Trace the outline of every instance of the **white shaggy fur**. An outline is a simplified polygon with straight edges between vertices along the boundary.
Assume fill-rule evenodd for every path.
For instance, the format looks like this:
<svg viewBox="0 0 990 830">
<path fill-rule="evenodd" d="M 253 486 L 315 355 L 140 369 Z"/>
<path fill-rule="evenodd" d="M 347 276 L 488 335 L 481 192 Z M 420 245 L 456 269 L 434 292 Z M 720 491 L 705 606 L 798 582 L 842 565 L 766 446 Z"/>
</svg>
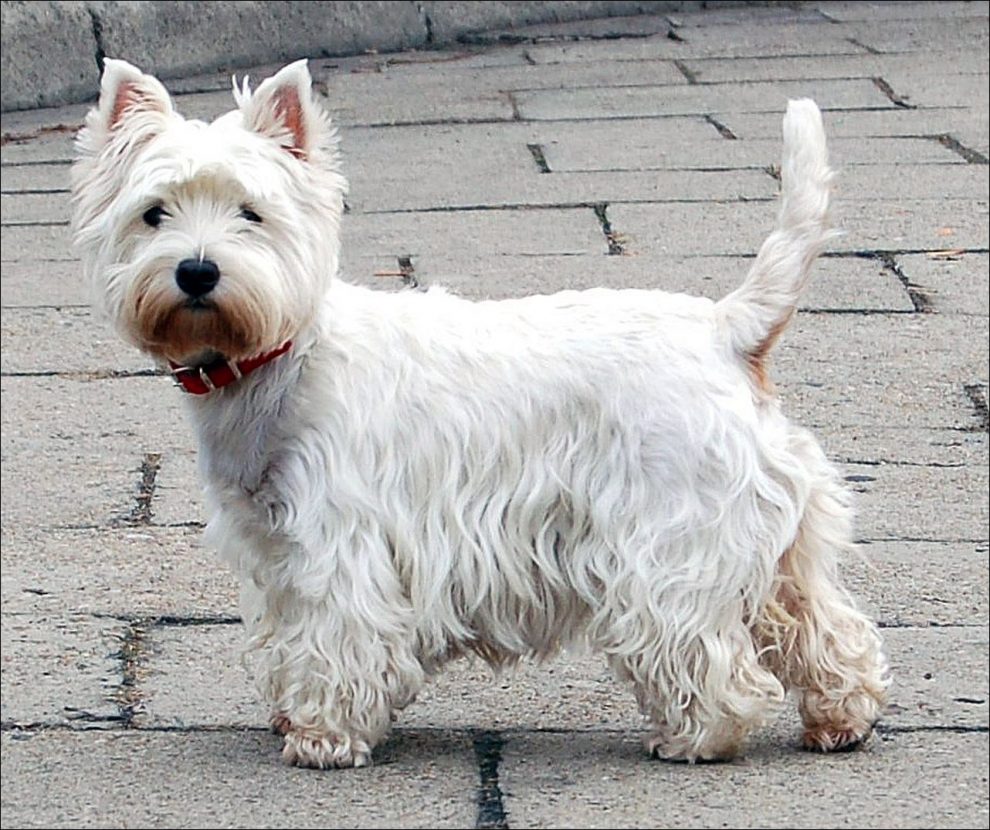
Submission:
<svg viewBox="0 0 990 830">
<path fill-rule="evenodd" d="M 854 745 L 868 735 L 885 699 L 886 667 L 877 632 L 839 585 L 835 562 L 850 540 L 848 496 L 813 438 L 783 417 L 766 376 L 764 356 L 789 319 L 828 233 L 829 170 L 820 113 L 811 100 L 791 101 L 784 123 L 783 196 L 779 221 L 742 286 L 719 302 L 653 291 L 572 291 L 500 302 L 467 302 L 442 291 L 376 293 L 336 279 L 344 180 L 338 172 L 334 133 L 313 98 L 304 62 L 288 66 L 252 93 L 246 84 L 235 92 L 238 108 L 209 125 L 180 118 L 160 83 L 121 60 L 106 63 L 100 102 L 79 138 L 74 188 L 76 236 L 97 295 L 125 338 L 157 357 L 197 366 L 221 355 L 238 361 L 292 340 L 292 350 L 229 387 L 189 399 L 210 510 L 209 536 L 242 579 L 250 644 L 260 652 L 260 681 L 289 762 L 318 767 L 366 765 L 395 715 L 447 659 L 470 650 L 499 665 L 583 642 L 600 651 L 634 691 L 653 728 L 649 749 L 662 757 L 692 761 L 730 757 L 792 688 L 799 695 L 807 745 L 824 751 Z M 194 307 L 176 282 L 176 263 L 186 258 L 215 261 L 221 277 L 205 303 Z"/>
</svg>

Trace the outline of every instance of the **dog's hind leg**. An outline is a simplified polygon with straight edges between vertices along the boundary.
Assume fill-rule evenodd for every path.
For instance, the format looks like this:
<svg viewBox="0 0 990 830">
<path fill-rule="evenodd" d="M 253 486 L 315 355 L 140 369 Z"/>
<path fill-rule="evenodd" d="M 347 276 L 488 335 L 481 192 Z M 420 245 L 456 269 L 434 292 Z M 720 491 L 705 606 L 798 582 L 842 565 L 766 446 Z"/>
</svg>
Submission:
<svg viewBox="0 0 990 830">
<path fill-rule="evenodd" d="M 749 628 L 743 622 L 743 610 L 738 599 L 720 610 L 712 607 L 712 598 L 707 592 L 681 593 L 674 608 L 672 602 L 662 603 L 663 617 L 649 615 L 648 607 L 617 617 L 610 635 L 622 639 L 604 647 L 618 679 L 631 682 L 641 710 L 655 730 L 646 742 L 650 753 L 663 759 L 692 762 L 728 760 L 737 754 L 749 732 L 759 727 L 784 699 L 783 686 L 761 663 Z"/>
<path fill-rule="evenodd" d="M 850 546 L 851 533 L 848 497 L 835 472 L 810 434 L 796 430 L 791 445 L 811 475 L 811 490 L 795 542 L 780 559 L 774 592 L 763 612 L 757 631 L 766 661 L 784 684 L 798 694 L 806 748 L 825 752 L 853 748 L 869 736 L 886 700 L 887 664 L 875 624 L 857 608 L 838 578 L 838 553 Z"/>
</svg>

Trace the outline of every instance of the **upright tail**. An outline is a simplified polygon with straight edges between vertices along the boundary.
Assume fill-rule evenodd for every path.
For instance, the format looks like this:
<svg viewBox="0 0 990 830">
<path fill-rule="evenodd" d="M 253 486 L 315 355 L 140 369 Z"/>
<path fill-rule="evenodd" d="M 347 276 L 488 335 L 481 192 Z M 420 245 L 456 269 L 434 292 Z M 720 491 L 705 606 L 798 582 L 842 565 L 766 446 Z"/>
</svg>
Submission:
<svg viewBox="0 0 990 830">
<path fill-rule="evenodd" d="M 828 213 L 832 172 L 828 165 L 826 140 L 820 111 L 811 99 L 790 100 L 783 122 L 782 202 L 776 228 L 764 242 L 743 284 L 716 304 L 716 314 L 734 350 L 747 361 L 759 386 L 769 389 L 764 367 L 764 358 L 792 317 L 809 278 L 811 264 L 834 234 L 829 228 Z"/>
</svg>

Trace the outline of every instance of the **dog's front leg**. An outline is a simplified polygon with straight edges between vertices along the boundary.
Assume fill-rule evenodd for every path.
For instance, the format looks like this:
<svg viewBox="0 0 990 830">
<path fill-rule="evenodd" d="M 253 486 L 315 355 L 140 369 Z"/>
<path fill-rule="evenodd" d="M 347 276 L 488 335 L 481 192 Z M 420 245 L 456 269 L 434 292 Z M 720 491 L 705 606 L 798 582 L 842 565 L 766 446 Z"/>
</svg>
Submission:
<svg viewBox="0 0 990 830">
<path fill-rule="evenodd" d="M 411 700 L 423 682 L 423 669 L 415 653 L 410 610 L 389 567 L 365 558 L 361 570 L 347 568 L 349 562 L 357 563 L 361 557 L 338 557 L 333 568 L 309 570 L 293 565 L 295 580 L 284 571 L 260 592 L 252 591 L 260 605 L 257 613 L 244 618 L 251 621 L 250 646 L 260 651 L 258 685 L 271 707 L 272 728 L 284 735 L 283 759 L 290 764 L 318 768 L 364 766 L 371 762 L 371 751 L 387 734 L 395 712 Z"/>
</svg>

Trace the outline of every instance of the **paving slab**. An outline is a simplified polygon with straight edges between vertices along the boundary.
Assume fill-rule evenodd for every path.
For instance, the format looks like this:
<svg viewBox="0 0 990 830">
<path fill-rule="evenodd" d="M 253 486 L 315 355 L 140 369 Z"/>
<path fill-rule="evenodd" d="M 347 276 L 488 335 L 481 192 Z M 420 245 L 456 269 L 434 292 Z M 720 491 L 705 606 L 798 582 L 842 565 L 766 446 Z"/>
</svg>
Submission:
<svg viewBox="0 0 990 830">
<path fill-rule="evenodd" d="M 943 256 L 909 255 L 898 258 L 901 269 L 910 281 L 924 291 L 937 311 L 941 313 L 966 314 L 985 316 L 990 312 L 990 297 L 987 290 L 990 271 L 990 259 L 987 254 L 967 253 L 950 253 Z M 984 186 L 987 176 L 984 172 Z"/>
<path fill-rule="evenodd" d="M 64 725 L 74 723 L 84 727 L 100 727 L 119 721 L 120 711 L 113 698 L 121 683 L 121 662 L 117 657 L 124 643 L 125 626 L 119 621 L 72 615 L 11 613 L 6 610 L 0 619 L 2 630 L 3 672 L 0 676 L 2 723 L 12 726 Z M 3 770 L 7 770 L 7 757 L 5 752 Z"/>
<path fill-rule="evenodd" d="M 854 110 L 826 112 L 824 116 L 830 146 L 840 139 L 849 138 L 895 137 L 912 138 L 950 134 L 986 129 L 985 120 L 974 107 L 908 109 L 899 107 L 890 109 Z M 739 139 L 770 138 L 779 141 L 781 125 L 779 113 L 744 113 L 716 111 L 711 114 L 731 130 Z"/>
<path fill-rule="evenodd" d="M 191 451 L 188 428 L 183 421 L 181 395 L 171 395 L 170 382 L 162 378 L 131 378 L 122 383 L 68 376 L 4 377 L 2 379 L 3 462 L 5 481 L 17 481 L 17 487 L 5 486 L 2 505 L 3 527 L 104 527 L 130 523 L 149 509 L 141 505 L 142 481 L 162 458 Z"/>
<path fill-rule="evenodd" d="M 674 87 L 641 86 L 617 88 L 590 87 L 573 90 L 545 90 L 516 92 L 513 97 L 522 118 L 538 120 L 612 119 L 651 116 L 665 116 L 703 114 L 716 111 L 727 112 L 765 112 L 769 110 L 783 112 L 788 98 L 813 97 L 823 110 L 856 108 L 881 109 L 893 107 L 893 103 L 869 80 L 852 79 L 805 82 L 783 81 L 770 84 L 744 83 Z"/>
<path fill-rule="evenodd" d="M 549 733 L 508 735 L 502 754 L 500 785 L 504 792 L 505 812 L 512 827 L 559 827 L 562 815 L 570 825 L 590 828 L 678 826 L 705 827 L 861 827 L 946 828 L 986 826 L 987 734 L 902 733 L 885 735 L 866 752 L 821 757 L 792 748 L 783 753 L 777 745 L 753 747 L 744 759 L 729 764 L 694 766 L 667 764 L 647 759 L 638 743 L 622 735 L 606 738 L 587 732 L 575 735 Z"/>
<path fill-rule="evenodd" d="M 986 75 L 987 69 L 978 52 L 962 52 L 950 50 L 943 52 L 925 52 L 923 58 L 916 54 L 899 54 L 887 55 L 865 54 L 835 56 L 824 62 L 820 56 L 790 57 L 726 58 L 684 59 L 683 64 L 698 84 L 750 81 L 815 80 L 826 78 L 870 78 L 881 76 L 888 80 L 888 73 L 907 71 L 913 78 L 918 71 L 920 61 L 942 66 L 951 65 L 953 74 L 949 76 L 955 82 L 955 75 Z"/>
<path fill-rule="evenodd" d="M 20 193 L 38 193 L 43 192 L 67 194 L 70 186 L 70 163 L 64 162 L 11 165 L 3 164 L 2 169 L 2 179 L 0 179 L 0 190 L 3 194 Z"/>
<path fill-rule="evenodd" d="M 854 493 L 859 515 L 856 531 L 865 539 L 986 540 L 990 515 L 986 494 L 990 489 L 990 475 L 985 465 L 961 467 L 935 468 L 887 465 L 880 466 L 847 464 L 842 470 Z"/>
<path fill-rule="evenodd" d="M 152 524 L 112 529 L 36 529 L 32 532 L 4 530 L 2 600 L 6 612 L 47 616 L 83 614 L 127 620 L 151 620 L 165 618 L 176 620 L 233 618 L 239 616 L 237 579 L 225 563 L 221 562 L 215 552 L 203 546 L 203 527 L 163 527 Z"/>
<path fill-rule="evenodd" d="M 586 207 L 544 209 L 527 211 L 489 210 L 450 212 L 423 212 L 388 214 L 355 214 L 347 216 L 342 229 L 342 274 L 356 273 L 349 265 L 361 257 L 372 255 L 393 256 L 420 256 L 446 250 L 453 245 L 469 248 L 479 256 L 493 256 L 506 250 L 523 255 L 581 255 L 591 253 L 606 253 L 607 244 L 594 209 L 590 205 Z"/>
<path fill-rule="evenodd" d="M 92 298 L 90 287 L 84 277 L 81 262 L 74 260 L 49 261 L 42 264 L 32 260 L 25 260 L 4 262 L 2 291 L 0 301 L 1 308 L 89 308 Z M 104 334 L 109 331 L 109 324 L 106 324 Z"/>
<path fill-rule="evenodd" d="M 3 262 L 22 260 L 32 261 L 42 266 L 49 261 L 61 261 L 77 259 L 71 248 L 71 235 L 67 225 L 31 226 L 13 226 L 5 225 L 0 227 L 0 258 Z"/>
<path fill-rule="evenodd" d="M 435 828 L 472 826 L 476 812 L 475 795 L 476 769 L 470 735 L 405 731 L 394 736 L 376 766 L 355 771 L 313 771 L 287 767 L 278 760 L 279 738 L 264 731 L 233 729 L 213 732 L 130 732 L 104 733 L 61 731 L 2 733 L 4 822 L 16 827 L 252 827 L 315 828 L 337 826 Z"/>
<path fill-rule="evenodd" d="M 880 212 L 872 200 L 857 201 L 846 198 L 835 205 L 833 221 L 844 234 L 831 244 L 829 250 L 849 252 L 879 250 L 911 252 L 952 248 L 985 250 L 988 246 L 988 202 L 944 198 L 935 207 L 930 200 L 905 200 Z M 613 229 L 628 238 L 628 250 L 658 254 L 675 250 L 682 254 L 754 254 L 773 225 L 774 213 L 766 204 L 689 204 L 667 205 L 618 204 L 609 212 Z"/>
<path fill-rule="evenodd" d="M 845 557 L 842 566 L 845 584 L 870 616 L 888 629 L 900 629 L 909 626 L 981 626 L 987 621 L 989 607 L 985 588 L 988 578 L 988 551 L 990 547 L 986 541 L 970 542 L 891 541 L 859 542 L 856 554 Z"/>
<path fill-rule="evenodd" d="M 666 119 L 600 122 L 580 131 L 564 130 L 547 144 L 544 151 L 549 168 L 554 172 L 682 169 L 727 170 L 751 168 L 766 169 L 779 164 L 782 150 L 780 127 L 786 102 L 774 116 L 778 133 L 771 139 L 711 140 L 699 144 L 688 136 L 660 142 L 650 141 L 654 123 L 663 123 Z M 830 162 L 839 172 L 853 165 L 921 165 L 926 164 L 967 166 L 962 158 L 935 141 L 927 138 L 857 138 L 853 139 L 837 138 L 829 141 Z M 685 119 L 669 119 L 681 125 Z M 647 127 L 640 136 L 640 126 Z"/>
<path fill-rule="evenodd" d="M 882 53 L 944 51 L 948 50 L 965 51 L 986 49 L 989 40 L 987 16 L 951 18 L 951 25 L 932 26 L 930 20 L 919 19 L 897 20 L 873 20 L 857 21 L 842 25 L 844 33 L 872 51 Z"/>
<path fill-rule="evenodd" d="M 986 18 L 985 3 L 948 0 L 934 4 L 926 3 L 891 1 L 865 3 L 854 0 L 830 0 L 816 4 L 817 9 L 828 19 L 843 22 L 870 21 L 874 22 L 891 21 L 933 21 L 952 20 L 956 18 Z"/>
<path fill-rule="evenodd" d="M 527 55 L 537 63 L 581 63 L 598 60 L 687 59 L 705 57 L 750 57 L 814 55 L 820 57 L 855 54 L 868 54 L 869 50 L 863 46 L 850 42 L 843 27 L 830 25 L 823 18 L 821 23 L 797 22 L 768 23 L 764 21 L 742 28 L 732 23 L 693 28 L 679 27 L 676 39 L 669 36 L 670 27 L 655 26 L 659 33 L 652 37 L 638 37 L 611 42 L 607 39 L 587 39 L 587 33 L 595 34 L 590 21 L 585 25 L 569 24 L 553 27 L 544 25 L 530 31 L 537 43 L 527 49 Z M 539 43 L 539 37 L 551 41 L 556 34 L 559 43 Z M 635 19 L 626 18 L 630 27 L 635 25 Z M 620 21 L 607 21 L 614 29 Z M 525 37 L 526 29 L 516 33 Z"/>
<path fill-rule="evenodd" d="M 626 287 L 653 288 L 676 293 L 686 293 L 718 300 L 740 284 L 753 263 L 753 257 L 673 257 L 659 259 L 648 254 L 612 256 L 529 256 L 507 255 L 481 257 L 464 250 L 453 250 L 443 254 L 420 256 L 413 259 L 417 279 L 424 285 L 440 284 L 461 296 L 473 299 L 497 299 L 566 290 L 578 290 L 602 286 L 618 289 Z M 913 305 L 898 278 L 876 261 L 857 258 L 825 258 L 816 262 L 814 278 L 801 308 L 822 311 L 865 310 L 907 312 L 913 310 Z"/>
</svg>

